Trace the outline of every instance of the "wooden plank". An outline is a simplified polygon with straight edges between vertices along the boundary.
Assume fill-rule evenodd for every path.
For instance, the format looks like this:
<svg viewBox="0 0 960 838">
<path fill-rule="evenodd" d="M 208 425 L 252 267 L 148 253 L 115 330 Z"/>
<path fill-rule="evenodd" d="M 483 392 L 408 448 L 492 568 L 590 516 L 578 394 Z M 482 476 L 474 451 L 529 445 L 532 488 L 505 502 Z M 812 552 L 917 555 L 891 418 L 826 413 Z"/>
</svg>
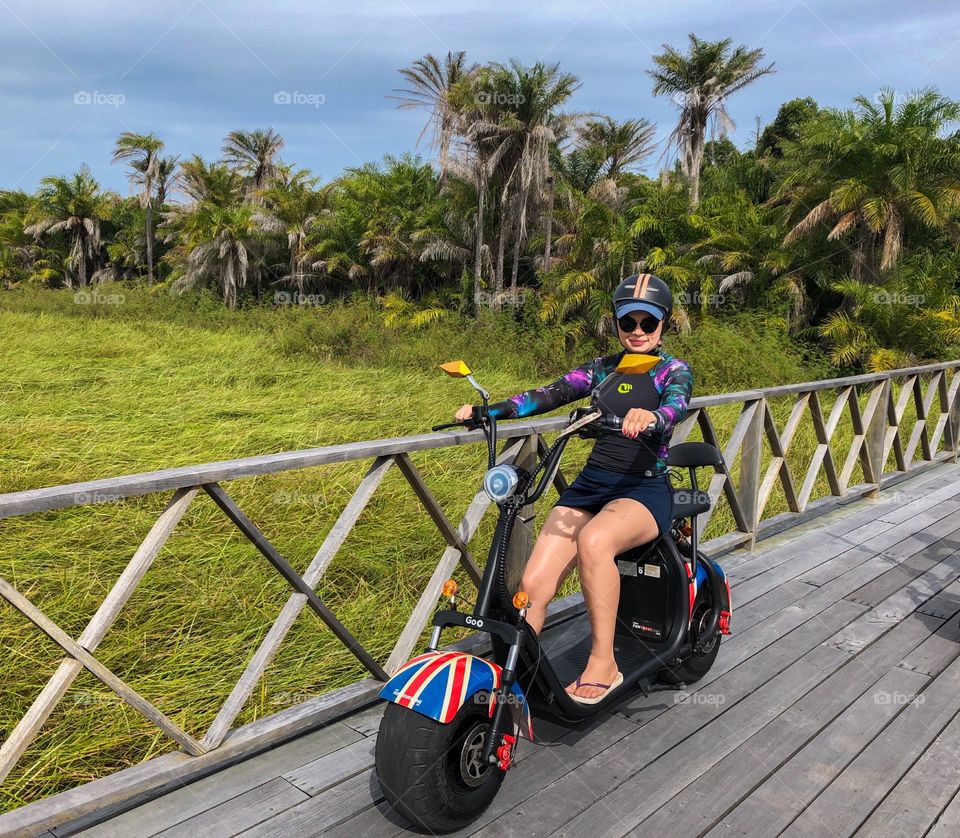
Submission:
<svg viewBox="0 0 960 838">
<path fill-rule="evenodd" d="M 712 838 L 756 835 L 757 823 L 764 823 L 765 834 L 779 834 L 889 721 L 892 712 L 902 710 L 904 705 L 892 701 L 874 702 L 877 690 L 908 695 L 930 679 L 901 681 L 895 670 L 888 670 L 889 661 L 900 656 L 926 636 L 932 625 L 928 616 L 917 614 L 880 639 L 789 710 L 781 718 L 744 745 L 741 759 L 730 765 L 731 773 L 744 772 L 744 784 L 734 783 L 726 795 L 721 794 L 713 801 L 713 827 L 707 834 Z M 766 758 L 764 748 L 774 748 L 779 733 L 790 741 L 793 728 L 803 731 L 812 716 L 822 720 L 810 738 L 779 762 Z M 704 775 L 698 783 L 722 782 L 723 762 L 714 771 Z M 760 766 L 750 766 L 748 756 L 757 757 Z M 863 692 L 859 701 L 848 701 L 852 689 L 854 698 Z M 842 713 L 835 714 L 838 698 Z"/>
<path fill-rule="evenodd" d="M 158 834 L 156 838 L 195 838 L 199 836 L 206 838 L 228 838 L 243 830 L 260 824 L 304 801 L 310 797 L 281 778 L 275 778 L 255 788 L 245 792 L 225 802 Z M 144 823 L 149 827 L 149 821 Z"/>
<path fill-rule="evenodd" d="M 372 735 L 282 774 L 283 779 L 310 796 L 315 796 L 374 765 L 376 735 Z"/>
<path fill-rule="evenodd" d="M 699 775 L 701 765 L 692 766 L 686 774 L 689 784 L 636 827 L 645 835 L 700 835 L 711 828 L 722 814 L 770 776 L 772 794 L 763 798 L 763 817 L 758 819 L 756 810 L 751 810 L 751 821 L 745 832 L 741 824 L 731 828 L 725 819 L 721 828 L 724 836 L 756 835 L 757 824 L 762 823 L 766 835 L 776 834 L 775 830 L 791 820 L 801 806 L 795 786 L 771 773 L 792 757 L 798 749 L 806 747 L 811 757 L 800 782 L 811 783 L 822 780 L 822 771 L 838 773 L 849 758 L 867 745 L 902 707 L 896 703 L 876 704 L 877 694 L 903 695 L 918 693 L 929 680 L 926 676 L 895 669 L 887 672 L 858 696 L 857 692 L 865 688 L 860 679 L 852 680 L 845 673 L 849 667 L 843 667 L 707 771 Z M 660 800 L 660 789 L 653 788 L 652 794 Z M 868 679 L 873 682 L 877 675 L 870 673 Z"/>
<path fill-rule="evenodd" d="M 266 822 L 240 833 L 245 838 L 289 838 L 293 836 L 314 836 L 322 834 L 332 827 L 357 813 L 382 796 L 373 769 L 369 769 L 344 782 L 277 815 Z"/>
<path fill-rule="evenodd" d="M 338 721 L 328 726 L 300 737 L 256 756 L 217 771 L 191 783 L 183 783 L 180 787 L 78 833 L 67 830 L 69 834 L 84 838 L 127 838 L 135 834 L 144 838 L 179 824 L 262 784 L 265 780 L 274 779 L 294 766 L 307 764 L 323 754 L 330 753 L 363 739 L 362 735 Z"/>
<path fill-rule="evenodd" d="M 675 693 L 656 693 L 637 702 L 634 719 L 642 725 L 638 731 L 622 739 L 582 765 L 579 770 L 558 780 L 523 804 L 521 816 L 515 809 L 507 813 L 476 834 L 493 836 L 528 835 L 532 824 L 536 822 L 539 834 L 547 835 L 562 827 L 566 833 L 568 820 L 620 786 L 629 775 L 645 766 L 659 762 L 663 755 L 681 748 L 688 741 L 707 742 L 697 734 L 715 719 L 722 718 L 736 732 L 749 717 L 757 723 L 766 713 L 776 715 L 778 704 L 787 693 L 794 693 L 807 678 L 821 679 L 828 674 L 832 662 L 840 664 L 844 658 L 831 653 L 838 651 L 817 645 L 861 612 L 852 603 L 837 603 L 811 622 L 808 630 L 790 633 L 712 686 L 708 693 L 696 683 L 687 693 L 700 698 L 678 703 Z M 641 793 L 634 789 L 629 803 L 614 811 L 620 813 L 634 811 L 651 789 L 645 787 Z M 659 719 L 654 735 L 643 715 Z M 605 817 L 601 807 L 596 807 L 596 816 L 602 821 Z M 593 825 L 584 834 L 597 835 Z M 818 650 L 813 657 L 807 655 L 815 646 Z M 576 828 L 587 829 L 585 819 Z"/>
<path fill-rule="evenodd" d="M 746 739 L 775 718 L 786 708 L 845 662 L 831 647 L 818 646 L 744 699 L 728 709 L 721 705 L 714 721 L 688 736 L 654 761 L 633 759 L 631 755 L 601 773 L 597 765 L 575 773 L 577 786 L 566 788 L 563 809 L 550 813 L 551 802 L 544 798 L 528 802 L 524 811 L 531 821 L 541 824 L 546 818 L 558 836 L 588 835 L 592 836 L 623 835 L 629 833 L 690 782 L 696 775 L 714 765 Z M 514 819 L 502 832 L 489 834 L 523 836 L 520 819 Z"/>
<path fill-rule="evenodd" d="M 856 833 L 860 838 L 899 838 L 906 835 L 924 835 L 957 791 L 956 773 L 946 768 L 960 763 L 960 715 L 957 715 L 947 726 L 877 807 Z"/>
<path fill-rule="evenodd" d="M 793 838 L 800 836 L 849 835 L 856 831 L 880 802 L 960 709 L 960 659 L 952 664 L 907 705 L 885 730 L 884 735 L 874 739 L 798 817 L 782 835 Z"/>
<path fill-rule="evenodd" d="M 926 546 L 916 550 L 888 571 L 850 594 L 847 598 L 858 603 L 874 607 L 911 580 L 917 578 L 953 553 L 960 550 L 960 512 L 939 521 L 936 526 L 914 536 L 915 542 L 924 540 L 933 541 Z M 900 542 L 895 549 L 911 549 Z M 954 529 L 944 535 L 943 530 L 954 524 Z M 885 551 L 886 555 L 891 555 L 890 551 Z"/>
<path fill-rule="evenodd" d="M 958 791 L 936 820 L 925 838 L 955 838 L 960 832 L 960 791 Z"/>
<path fill-rule="evenodd" d="M 867 618 L 852 625 L 832 642 L 836 647 L 849 652 L 855 653 L 898 622 L 932 596 L 956 580 L 960 570 L 960 553 L 955 553 L 911 582 L 906 586 L 889 597 L 869 612 Z"/>
<path fill-rule="evenodd" d="M 77 640 L 78 644 L 91 653 L 98 647 L 198 492 L 198 487 L 177 491 L 160 514 L 134 555 Z M 82 663 L 69 657 L 63 660 L 21 720 L 0 747 L 0 784 L 4 780 L 30 744 L 83 668 Z"/>
</svg>

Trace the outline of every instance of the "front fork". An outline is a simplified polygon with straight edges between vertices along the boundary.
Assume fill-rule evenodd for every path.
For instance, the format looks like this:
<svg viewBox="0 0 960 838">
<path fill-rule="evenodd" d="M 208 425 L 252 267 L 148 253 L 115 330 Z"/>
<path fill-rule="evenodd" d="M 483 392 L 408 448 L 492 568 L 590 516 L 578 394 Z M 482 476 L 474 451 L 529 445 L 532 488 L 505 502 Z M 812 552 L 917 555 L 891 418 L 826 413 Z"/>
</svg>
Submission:
<svg viewBox="0 0 960 838">
<path fill-rule="evenodd" d="M 524 615 L 522 611 L 516 628 L 501 623 L 491 632 L 508 641 L 509 645 L 506 663 L 501 671 L 500 684 L 493 689 L 494 701 L 494 710 L 481 758 L 485 764 L 494 765 L 505 771 L 509 769 L 517 740 L 516 736 L 505 731 L 509 719 L 508 706 L 510 701 L 514 700 L 512 688 L 517 678 L 517 666 L 524 629 Z M 447 624 L 467 624 L 459 612 L 454 611 L 438 615 Z M 432 631 L 429 647 L 431 651 L 437 651 L 443 625 L 435 624 Z M 495 621 L 487 620 L 489 625 Z"/>
</svg>

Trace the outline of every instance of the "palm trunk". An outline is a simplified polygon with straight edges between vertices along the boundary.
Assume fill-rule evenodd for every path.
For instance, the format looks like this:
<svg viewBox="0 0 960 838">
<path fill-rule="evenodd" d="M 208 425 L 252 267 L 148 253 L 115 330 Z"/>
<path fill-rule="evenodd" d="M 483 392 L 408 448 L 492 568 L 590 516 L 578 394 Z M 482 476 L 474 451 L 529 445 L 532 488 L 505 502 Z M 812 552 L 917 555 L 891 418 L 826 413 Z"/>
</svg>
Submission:
<svg viewBox="0 0 960 838">
<path fill-rule="evenodd" d="M 152 220 L 152 200 L 148 200 L 146 207 L 146 244 L 148 272 L 148 282 L 152 285 L 154 281 L 154 268 L 153 264 L 154 248 L 154 234 Z"/>
<path fill-rule="evenodd" d="M 474 271 L 474 310 L 479 315 L 480 307 L 479 302 L 481 298 L 482 288 L 481 282 L 482 268 L 482 256 L 485 208 L 486 183 L 482 172 L 479 179 L 478 210 L 476 228 L 476 245 Z"/>
<path fill-rule="evenodd" d="M 549 272 L 551 268 L 552 228 L 554 205 L 554 181 L 553 176 L 547 176 L 546 181 L 548 192 L 548 202 L 546 218 L 546 237 L 544 257 L 544 272 Z"/>
<path fill-rule="evenodd" d="M 515 300 L 518 274 L 519 259 L 523 225 L 523 215 L 526 210 L 526 194 L 517 196 L 518 207 L 515 216 L 513 251 L 511 277 L 511 298 Z"/>
<path fill-rule="evenodd" d="M 501 199 L 501 214 L 499 228 L 499 235 L 497 261 L 496 275 L 495 280 L 495 295 L 502 292 L 503 288 L 504 263 L 506 239 L 509 231 L 508 213 L 505 207 L 505 202 Z"/>
</svg>

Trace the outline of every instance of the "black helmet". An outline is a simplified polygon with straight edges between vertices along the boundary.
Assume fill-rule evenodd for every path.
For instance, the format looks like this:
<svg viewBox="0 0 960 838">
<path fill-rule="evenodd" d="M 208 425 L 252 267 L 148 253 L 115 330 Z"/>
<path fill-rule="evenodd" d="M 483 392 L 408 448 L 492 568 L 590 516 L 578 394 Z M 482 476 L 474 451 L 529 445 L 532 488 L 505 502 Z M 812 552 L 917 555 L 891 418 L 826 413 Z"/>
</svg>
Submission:
<svg viewBox="0 0 960 838">
<path fill-rule="evenodd" d="M 622 280 L 614 292 L 612 304 L 614 324 L 623 315 L 636 311 L 643 311 L 665 321 L 669 320 L 672 313 L 673 299 L 671 290 L 665 281 L 652 274 L 644 273 L 629 276 Z"/>
</svg>

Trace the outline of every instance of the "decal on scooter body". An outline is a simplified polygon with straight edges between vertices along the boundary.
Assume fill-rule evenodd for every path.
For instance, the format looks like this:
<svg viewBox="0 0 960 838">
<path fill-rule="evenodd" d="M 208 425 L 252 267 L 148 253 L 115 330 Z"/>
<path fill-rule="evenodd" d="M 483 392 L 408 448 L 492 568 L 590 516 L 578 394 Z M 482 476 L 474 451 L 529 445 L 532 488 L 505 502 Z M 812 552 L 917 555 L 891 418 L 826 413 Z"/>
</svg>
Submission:
<svg viewBox="0 0 960 838">
<path fill-rule="evenodd" d="M 494 711 L 493 693 L 501 684 L 501 667 L 482 658 L 462 652 L 430 651 L 415 657 L 399 668 L 380 691 L 379 697 L 434 719 L 444 724 L 449 723 L 467 700 L 480 691 L 487 691 L 491 698 L 489 702 L 489 716 Z M 514 682 L 508 702 L 515 727 L 526 739 L 533 740 L 532 721 L 528 704 L 520 686 Z"/>
<path fill-rule="evenodd" d="M 709 560 L 719 575 L 721 582 L 721 614 L 720 633 L 730 635 L 729 621 L 732 614 L 732 603 L 729 580 L 721 566 L 713 560 Z M 691 618 L 692 616 L 692 604 L 697 592 L 702 585 L 708 584 L 707 572 L 702 563 L 698 561 L 696 574 L 691 586 Z"/>
</svg>

